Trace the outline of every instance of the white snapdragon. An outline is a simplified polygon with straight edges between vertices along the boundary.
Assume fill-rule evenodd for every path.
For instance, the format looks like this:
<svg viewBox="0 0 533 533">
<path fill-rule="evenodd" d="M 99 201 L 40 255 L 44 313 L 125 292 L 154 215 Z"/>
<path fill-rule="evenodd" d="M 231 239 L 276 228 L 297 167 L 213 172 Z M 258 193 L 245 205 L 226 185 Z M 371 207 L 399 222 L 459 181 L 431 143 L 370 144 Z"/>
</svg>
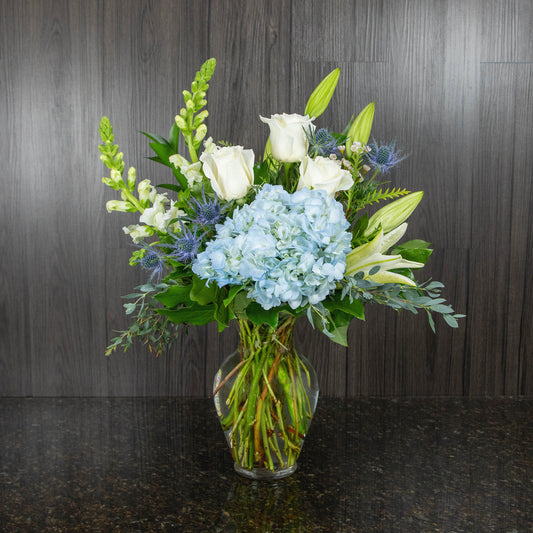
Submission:
<svg viewBox="0 0 533 533">
<path fill-rule="evenodd" d="M 254 166 L 254 152 L 250 149 L 245 150 L 242 146 L 232 146 L 230 147 L 218 147 L 215 151 L 209 152 L 204 151 L 200 159 L 203 164 L 203 171 L 211 183 L 213 189 L 219 198 L 227 201 L 242 198 L 247 194 L 254 181 L 253 164 Z"/>
<path fill-rule="evenodd" d="M 153 203 L 157 194 L 155 187 L 152 186 L 150 180 L 146 179 L 140 182 L 137 187 L 139 200 L 144 203 L 145 202 Z"/>
<path fill-rule="evenodd" d="M 305 156 L 302 160 L 300 166 L 300 178 L 297 187 L 297 191 L 305 187 L 312 189 L 320 189 L 325 190 L 330 197 L 334 197 L 335 193 L 342 190 L 347 190 L 351 188 L 354 182 L 350 172 L 341 168 L 338 162 L 318 155 L 315 159 Z"/>
<path fill-rule="evenodd" d="M 217 146 L 214 142 L 212 137 L 208 137 L 204 142 L 204 152 L 207 153 L 213 153 L 217 150 Z"/>
<path fill-rule="evenodd" d="M 175 166 L 175 168 L 179 169 L 182 174 L 186 177 L 188 186 L 189 188 L 193 188 L 195 183 L 201 183 L 203 179 L 202 167 L 201 162 L 197 162 L 192 164 L 179 154 L 176 154 L 169 157 L 169 162 Z"/>
<path fill-rule="evenodd" d="M 122 228 L 125 234 L 129 234 L 132 239 L 134 243 L 138 243 L 143 239 L 151 236 L 154 232 L 154 230 L 148 226 L 140 225 L 134 224 L 136 225 L 130 225 Z"/>
<path fill-rule="evenodd" d="M 171 228 L 170 224 L 172 220 L 178 219 L 187 214 L 182 210 L 177 207 L 177 202 L 171 202 L 169 209 L 165 213 L 163 218 L 166 226 L 166 228 L 170 228 L 174 231 L 180 231 L 181 227 L 180 222 L 175 222 Z"/>
<path fill-rule="evenodd" d="M 165 212 L 165 204 L 169 201 L 165 194 L 156 194 L 152 207 L 145 209 L 139 220 L 140 222 L 150 226 L 160 231 L 165 231 L 166 227 Z"/>
<path fill-rule="evenodd" d="M 131 203 L 127 201 L 111 200 L 106 203 L 106 208 L 108 212 L 116 211 L 123 212 L 132 211 L 133 209 Z"/>
<path fill-rule="evenodd" d="M 308 145 L 308 140 L 305 132 L 309 130 L 314 131 L 316 127 L 312 123 L 313 119 L 307 115 L 289 114 L 273 114 L 270 119 L 260 116 L 261 121 L 269 125 L 270 129 L 270 136 L 271 152 L 274 158 L 282 162 L 299 162 L 307 155 Z"/>
</svg>

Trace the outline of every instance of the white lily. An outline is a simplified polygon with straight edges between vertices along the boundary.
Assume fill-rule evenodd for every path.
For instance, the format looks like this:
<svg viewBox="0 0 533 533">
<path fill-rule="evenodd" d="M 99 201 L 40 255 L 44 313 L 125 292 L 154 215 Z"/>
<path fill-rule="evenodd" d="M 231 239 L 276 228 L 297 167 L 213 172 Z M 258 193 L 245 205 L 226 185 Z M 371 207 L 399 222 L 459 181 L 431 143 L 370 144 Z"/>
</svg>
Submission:
<svg viewBox="0 0 533 533">
<path fill-rule="evenodd" d="M 404 223 L 399 226 L 388 233 L 384 235 L 382 229 L 373 240 L 357 247 L 350 252 L 346 258 L 346 264 L 345 277 L 354 275 L 358 272 L 364 272 L 365 278 L 380 283 L 398 283 L 416 286 L 416 284 L 409 278 L 398 273 L 389 271 L 393 269 L 406 268 L 421 268 L 425 264 L 406 260 L 400 255 L 385 255 L 385 252 L 403 236 L 407 228 L 407 223 Z M 376 266 L 380 266 L 380 270 L 376 274 L 369 275 L 369 272 Z"/>
</svg>

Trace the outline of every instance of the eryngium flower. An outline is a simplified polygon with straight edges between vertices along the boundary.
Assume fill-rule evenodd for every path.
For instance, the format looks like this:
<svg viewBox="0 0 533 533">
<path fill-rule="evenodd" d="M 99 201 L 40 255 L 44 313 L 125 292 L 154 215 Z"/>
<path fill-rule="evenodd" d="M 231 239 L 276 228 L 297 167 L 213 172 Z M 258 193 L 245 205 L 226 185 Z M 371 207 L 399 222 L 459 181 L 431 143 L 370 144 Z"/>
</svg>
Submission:
<svg viewBox="0 0 533 533">
<path fill-rule="evenodd" d="M 189 204 L 194 214 L 193 221 L 197 222 L 202 226 L 209 226 L 217 224 L 220 220 L 221 214 L 221 206 L 216 196 L 211 200 L 206 199 L 204 190 L 202 188 L 202 199 L 201 201 L 193 197 L 190 197 Z"/>
<path fill-rule="evenodd" d="M 327 157 L 331 155 L 340 156 L 340 150 L 338 149 L 339 143 L 324 127 L 315 132 L 312 128 L 308 128 L 305 132 L 309 143 L 308 155 L 312 157 L 318 156 Z"/>
<path fill-rule="evenodd" d="M 328 197 L 326 191 L 303 189 L 291 195 L 280 186 L 265 185 L 253 202 L 236 209 L 231 217 L 217 227 L 217 237 L 207 244 L 205 251 L 201 252 L 191 268 L 198 276 L 223 286 L 230 284 L 247 286 L 249 298 L 259 303 L 265 310 L 287 303 L 294 309 L 308 304 L 316 304 L 326 298 L 344 274 L 346 254 L 350 251 L 351 234 L 346 231 L 348 224 L 341 204 Z"/>
<path fill-rule="evenodd" d="M 407 157 L 406 155 L 402 155 L 400 151 L 395 149 L 395 141 L 393 141 L 389 144 L 379 144 L 375 141 L 367 145 L 370 151 L 364 154 L 363 161 L 375 170 L 382 173 L 388 173 L 394 167 Z"/>
<path fill-rule="evenodd" d="M 192 231 L 180 221 L 181 227 L 181 232 L 177 235 L 168 233 L 173 237 L 174 241 L 169 247 L 171 251 L 169 255 L 176 258 L 179 261 L 183 263 L 190 263 L 195 259 L 202 239 L 197 235 L 197 231 L 194 226 Z"/>
<path fill-rule="evenodd" d="M 140 263 L 143 269 L 151 271 L 150 280 L 151 282 L 155 278 L 158 282 L 161 278 L 164 267 L 164 263 L 160 255 L 152 251 L 150 251 L 141 259 Z"/>
</svg>

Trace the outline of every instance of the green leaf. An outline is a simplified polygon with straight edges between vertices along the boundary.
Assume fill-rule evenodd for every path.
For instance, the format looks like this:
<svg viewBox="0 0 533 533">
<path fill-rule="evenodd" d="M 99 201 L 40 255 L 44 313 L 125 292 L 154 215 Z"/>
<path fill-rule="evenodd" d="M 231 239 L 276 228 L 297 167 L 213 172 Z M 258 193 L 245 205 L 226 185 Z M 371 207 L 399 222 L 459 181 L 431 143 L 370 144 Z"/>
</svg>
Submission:
<svg viewBox="0 0 533 533">
<path fill-rule="evenodd" d="M 193 277 L 192 287 L 190 291 L 190 299 L 195 302 L 199 303 L 201 305 L 206 305 L 214 302 L 216 298 L 217 294 L 218 288 L 215 283 L 211 283 L 211 285 L 207 286 L 206 280 L 202 279 L 197 276 Z"/>
<path fill-rule="evenodd" d="M 167 308 L 173 308 L 181 304 L 188 304 L 192 302 L 189 295 L 191 290 L 189 286 L 172 285 L 165 291 L 154 296 L 160 302 Z"/>
<path fill-rule="evenodd" d="M 353 123 L 347 135 L 346 145 L 346 152 L 348 156 L 352 155 L 351 145 L 355 142 L 360 142 L 367 145 L 369 139 L 374 115 L 375 105 L 374 101 L 366 106 L 356 118 Z"/>
<path fill-rule="evenodd" d="M 434 320 L 430 312 L 428 310 L 427 313 L 428 321 L 433 332 L 434 333 L 436 333 L 435 324 Z"/>
<path fill-rule="evenodd" d="M 128 315 L 134 312 L 136 308 L 136 303 L 126 303 L 128 304 L 124 304 L 125 312 L 126 315 Z"/>
<path fill-rule="evenodd" d="M 224 304 L 224 300 L 222 300 L 222 296 L 219 290 L 218 299 L 215 305 L 216 305 L 216 310 L 214 314 L 214 317 L 218 324 L 218 331 L 220 332 L 224 330 L 228 326 L 230 321 L 234 316 L 230 309 Z"/>
<path fill-rule="evenodd" d="M 431 243 L 421 240 L 412 240 L 392 248 L 390 254 L 399 254 L 406 260 L 418 262 L 425 264 L 434 250 L 429 248 Z"/>
<path fill-rule="evenodd" d="M 175 184 L 161 184 L 156 186 L 158 187 L 178 192 L 182 190 L 180 186 Z"/>
<path fill-rule="evenodd" d="M 327 107 L 333 95 L 337 85 L 340 73 L 340 68 L 337 68 L 328 74 L 315 89 L 311 95 L 306 105 L 304 114 L 308 115 L 315 118 L 321 115 Z"/>
<path fill-rule="evenodd" d="M 224 305 L 227 307 L 233 301 L 235 297 L 244 287 L 242 286 L 233 285 L 229 290 L 228 295 L 223 301 Z"/>
<path fill-rule="evenodd" d="M 174 167 L 174 165 L 169 163 L 169 165 L 172 170 L 174 176 L 180 185 L 181 189 L 186 190 L 188 189 L 188 183 L 186 177 L 182 174 L 180 170 Z"/>
<path fill-rule="evenodd" d="M 453 315 L 449 314 L 442 314 L 443 318 L 450 327 L 454 328 L 458 328 L 458 323 L 456 319 Z"/>
<path fill-rule="evenodd" d="M 348 345 L 347 334 L 349 326 L 353 317 L 351 315 L 339 310 L 333 311 L 330 316 L 330 319 L 333 325 L 333 329 L 328 328 L 328 332 L 327 336 L 334 342 L 343 346 L 347 347 Z"/>
<path fill-rule="evenodd" d="M 369 217 L 367 213 L 364 213 L 363 215 L 356 220 L 354 225 L 353 228 L 352 233 L 355 239 L 358 236 L 363 235 L 368 225 L 368 223 Z"/>
<path fill-rule="evenodd" d="M 450 314 L 454 311 L 452 307 L 450 306 L 439 304 L 435 304 L 437 305 L 431 305 L 430 308 L 432 311 L 444 314 Z"/>
<path fill-rule="evenodd" d="M 160 144 L 162 144 L 168 146 L 169 142 L 163 137 L 159 135 L 145 132 L 141 131 L 138 132 L 142 134 L 143 134 L 154 142 Z"/>
<path fill-rule="evenodd" d="M 168 143 L 172 149 L 173 153 L 178 153 L 179 151 L 179 137 L 180 131 L 177 125 L 174 121 L 169 133 L 169 138 Z"/>
<path fill-rule="evenodd" d="M 440 289 L 444 288 L 444 284 L 440 282 L 436 281 L 433 281 L 424 287 L 427 290 L 431 290 Z"/>
<path fill-rule="evenodd" d="M 232 303 L 232 310 L 235 315 L 239 318 L 246 318 L 246 309 L 251 303 L 253 301 L 248 298 L 246 292 L 240 290 L 235 296 Z"/>
<path fill-rule="evenodd" d="M 327 299 L 322 302 L 325 308 L 332 312 L 338 310 L 348 314 L 361 320 L 364 320 L 364 303 L 359 299 L 353 299 L 351 303 L 347 297 L 343 299 L 334 299 L 336 300 Z"/>
<path fill-rule="evenodd" d="M 329 339 L 336 343 L 345 347 L 348 347 L 347 333 L 348 331 L 348 325 L 347 325 L 336 328 L 327 335 Z"/>
<path fill-rule="evenodd" d="M 257 325 L 261 325 L 265 323 L 269 325 L 273 328 L 276 328 L 278 323 L 279 310 L 277 308 L 273 308 L 266 310 L 260 306 L 257 302 L 251 302 L 246 308 L 246 314 L 250 321 Z"/>
<path fill-rule="evenodd" d="M 211 305 L 198 307 L 186 307 L 179 309 L 157 309 L 158 313 L 167 317 L 172 323 L 187 323 L 193 325 L 204 325 L 214 320 L 214 315 L 216 308 L 214 304 Z"/>
<path fill-rule="evenodd" d="M 170 156 L 174 154 L 173 153 L 171 147 L 166 144 L 154 142 L 148 144 L 161 160 L 161 163 L 165 165 L 170 167 L 172 165 L 169 161 Z"/>
</svg>

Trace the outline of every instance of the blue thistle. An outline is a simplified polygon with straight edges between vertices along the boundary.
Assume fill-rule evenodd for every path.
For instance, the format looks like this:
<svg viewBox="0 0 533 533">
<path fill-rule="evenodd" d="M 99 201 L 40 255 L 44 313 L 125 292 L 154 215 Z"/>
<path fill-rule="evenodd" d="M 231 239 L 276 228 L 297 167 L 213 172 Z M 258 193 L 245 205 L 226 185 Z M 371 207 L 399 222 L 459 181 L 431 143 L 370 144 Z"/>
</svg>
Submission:
<svg viewBox="0 0 533 533">
<path fill-rule="evenodd" d="M 319 156 L 328 157 L 332 154 L 340 157 L 340 152 L 338 148 L 339 144 L 338 140 L 326 129 L 322 128 L 315 132 L 310 126 L 307 132 L 305 131 L 309 144 L 308 154 L 312 157 Z"/>
<path fill-rule="evenodd" d="M 379 172 L 384 173 L 388 173 L 394 167 L 407 157 L 406 155 L 401 155 L 401 150 L 396 150 L 395 145 L 396 141 L 392 141 L 390 144 L 378 144 L 375 140 L 366 146 L 371 150 L 364 154 L 363 159 L 364 162 Z"/>
<path fill-rule="evenodd" d="M 163 271 L 165 266 L 164 259 L 164 255 L 160 251 L 153 247 L 144 243 L 146 254 L 139 261 L 139 263 L 144 270 L 152 271 L 149 280 L 151 283 L 155 278 L 158 283 L 162 276 Z"/>
<path fill-rule="evenodd" d="M 221 206 L 216 196 L 211 200 L 206 199 L 204 190 L 202 187 L 202 199 L 201 201 L 193 197 L 190 198 L 189 205 L 195 216 L 192 220 L 199 223 L 202 226 L 216 225 L 220 221 L 221 213 Z"/>
<path fill-rule="evenodd" d="M 193 226 L 194 230 L 192 231 L 180 221 L 182 229 L 181 233 L 179 235 L 169 234 L 174 238 L 174 243 L 168 246 L 171 250 L 170 255 L 183 263 L 187 263 L 191 262 L 195 259 L 202 240 L 197 234 L 197 230 L 196 226 Z"/>
</svg>

